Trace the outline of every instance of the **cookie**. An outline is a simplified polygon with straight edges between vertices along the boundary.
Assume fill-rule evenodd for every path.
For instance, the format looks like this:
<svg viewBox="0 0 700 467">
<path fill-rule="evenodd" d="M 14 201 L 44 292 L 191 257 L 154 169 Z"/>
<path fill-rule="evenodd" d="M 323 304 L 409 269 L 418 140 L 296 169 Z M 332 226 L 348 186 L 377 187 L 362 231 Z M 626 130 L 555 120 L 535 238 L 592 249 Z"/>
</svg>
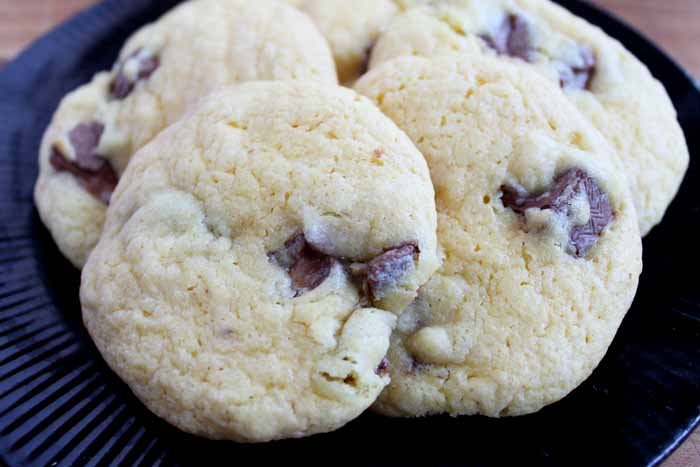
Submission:
<svg viewBox="0 0 700 467">
<path fill-rule="evenodd" d="M 602 359 L 634 297 L 641 269 L 641 243 L 634 205 L 624 175 L 615 171 L 613 149 L 556 86 L 531 69 L 486 56 L 447 55 L 433 59 L 404 56 L 373 69 L 358 82 L 355 89 L 369 97 L 414 140 L 428 162 L 435 189 L 438 214 L 438 240 L 445 262 L 419 293 L 417 300 L 400 316 L 388 354 L 391 382 L 379 398 L 376 410 L 391 416 L 417 416 L 440 413 L 509 416 L 531 413 L 562 398 L 587 378 Z"/>
<path fill-rule="evenodd" d="M 325 41 L 308 17 L 290 6 L 270 0 L 252 3 L 244 0 L 197 0 L 182 4 L 156 22 L 141 29 L 127 41 L 113 70 L 108 73 L 100 73 L 88 84 L 71 93 L 62 101 L 43 139 L 40 152 L 40 174 L 35 191 L 36 204 L 43 221 L 50 231 L 63 254 L 80 268 L 99 238 L 110 195 L 133 153 L 149 141 L 199 99 L 219 86 L 237 82 L 264 79 L 316 79 L 322 82 L 336 83 L 336 76 L 331 54 Z"/>
<path fill-rule="evenodd" d="M 368 100 L 345 88 L 309 81 L 253 82 L 227 88 L 203 100 L 198 110 L 173 125 L 135 155 L 114 193 L 103 235 L 82 273 L 81 300 L 85 325 L 106 361 L 153 412 L 185 431 L 212 438 L 250 442 L 302 436 L 334 430 L 364 412 L 388 382 L 385 357 L 396 312 L 405 307 L 438 266 L 434 194 L 426 162 L 408 138 Z"/>
<path fill-rule="evenodd" d="M 651 74 L 647 68 L 618 42 L 599 29 L 547 0 L 443 0 L 411 10 L 395 19 L 373 49 L 371 67 L 400 55 L 418 55 L 430 57 L 441 53 L 490 54 L 521 64 L 527 63 L 561 87 L 576 106 L 613 145 L 623 162 L 638 213 L 641 233 L 645 235 L 660 221 L 677 192 L 688 166 L 688 149 L 673 106 L 664 88 Z"/>
</svg>

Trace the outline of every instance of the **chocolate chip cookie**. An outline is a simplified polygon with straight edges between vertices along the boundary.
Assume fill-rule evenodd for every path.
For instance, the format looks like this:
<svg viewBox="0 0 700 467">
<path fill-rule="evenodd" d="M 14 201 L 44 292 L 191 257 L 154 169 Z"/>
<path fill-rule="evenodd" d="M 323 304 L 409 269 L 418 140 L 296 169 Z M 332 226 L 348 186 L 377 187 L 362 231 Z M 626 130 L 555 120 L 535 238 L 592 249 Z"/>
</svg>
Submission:
<svg viewBox="0 0 700 467">
<path fill-rule="evenodd" d="M 322 82 L 336 83 L 336 74 L 328 45 L 308 17 L 293 7 L 271 0 L 252 2 L 241 0 L 198 0 L 183 3 L 154 23 L 139 30 L 126 43 L 112 71 L 98 74 L 91 82 L 68 95 L 62 102 L 45 134 L 40 151 L 40 174 L 34 195 L 40 215 L 64 255 L 78 267 L 82 266 L 99 237 L 110 197 L 119 178 L 133 154 L 204 95 L 222 85 L 250 80 L 299 79 L 316 79 Z"/>
<path fill-rule="evenodd" d="M 627 174 L 640 222 L 640 231 L 644 235 L 659 223 L 677 191 L 687 169 L 689 156 L 683 133 L 676 119 L 676 112 L 665 90 L 645 66 L 617 41 L 606 35 L 603 31 L 548 0 L 436 0 L 427 5 L 413 9 L 396 18 L 377 42 L 373 50 L 371 67 L 401 55 L 432 56 L 445 53 L 476 54 L 485 53 L 533 68 L 561 87 L 576 106 L 613 145 Z"/>
<path fill-rule="evenodd" d="M 533 70 L 484 55 L 444 55 L 438 58 L 402 57 L 376 67 L 358 82 L 355 89 L 368 96 L 411 137 L 427 159 L 435 189 L 438 214 L 438 241 L 446 259 L 439 270 L 421 290 L 416 301 L 399 317 L 388 355 L 391 383 L 378 399 L 377 411 L 394 416 L 418 416 L 437 413 L 480 414 L 495 417 L 531 413 L 564 397 L 589 376 L 603 357 L 633 299 L 641 270 L 641 245 L 635 208 L 624 175 L 615 170 L 613 149 L 563 93 L 559 87 Z"/>
<path fill-rule="evenodd" d="M 152 411 L 183 430 L 211 438 L 249 442 L 310 435 L 336 429 L 365 411 L 389 381 L 385 356 L 397 312 L 404 308 L 438 267 L 435 196 L 425 160 L 405 134 L 367 99 L 347 89 L 310 81 L 252 82 L 224 89 L 203 100 L 197 110 L 164 131 L 133 158 L 112 198 L 103 236 L 88 261 L 82 275 L 81 300 L 85 325 L 106 361 Z"/>
</svg>

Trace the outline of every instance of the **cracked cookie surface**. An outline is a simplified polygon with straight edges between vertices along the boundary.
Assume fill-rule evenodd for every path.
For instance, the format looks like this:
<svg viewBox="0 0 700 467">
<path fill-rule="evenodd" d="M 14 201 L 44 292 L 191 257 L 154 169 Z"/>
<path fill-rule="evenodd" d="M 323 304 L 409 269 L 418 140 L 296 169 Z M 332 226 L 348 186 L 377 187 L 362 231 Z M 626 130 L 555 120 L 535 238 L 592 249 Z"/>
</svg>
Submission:
<svg viewBox="0 0 700 467">
<path fill-rule="evenodd" d="M 62 253 L 77 267 L 81 267 L 99 238 L 111 192 L 133 153 L 149 141 L 202 97 L 219 86 L 252 80 L 313 79 L 328 83 L 336 83 L 336 73 L 328 45 L 309 18 L 292 7 L 273 0 L 250 2 L 243 0 L 198 0 L 185 2 L 155 22 L 140 29 L 126 43 L 112 71 L 97 74 L 93 80 L 65 97 L 44 136 L 39 155 L 40 173 L 35 192 L 35 199 L 42 220 L 51 232 Z M 102 130 L 93 143 L 91 167 L 81 166 L 80 148 L 76 147 L 70 135 L 85 125 L 101 125 Z"/>
<path fill-rule="evenodd" d="M 428 161 L 435 189 L 438 214 L 438 242 L 445 258 L 441 268 L 420 291 L 418 298 L 399 318 L 388 355 L 391 382 L 374 406 L 379 412 L 394 416 L 419 416 L 439 413 L 501 416 L 531 413 L 562 398 L 587 378 L 602 359 L 634 297 L 641 269 L 641 246 L 635 210 L 624 176 L 610 162 L 614 150 L 556 86 L 533 71 L 490 56 L 450 56 L 436 58 L 404 57 L 379 65 L 358 82 L 355 89 L 369 97 L 412 138 Z"/>
<path fill-rule="evenodd" d="M 666 91 L 645 66 L 616 40 L 606 35 L 603 31 L 548 0 L 435 0 L 398 16 L 380 37 L 373 48 L 370 68 L 398 56 L 411 55 L 430 57 L 446 53 L 497 55 L 522 66 L 530 66 L 564 89 L 567 96 L 613 145 L 622 162 L 636 207 L 642 235 L 646 235 L 661 219 L 677 192 L 688 166 L 689 156 L 683 133 L 677 121 L 676 113 Z"/>
<path fill-rule="evenodd" d="M 224 89 L 203 100 L 197 111 L 165 130 L 133 158 L 113 196 L 103 236 L 82 273 L 81 300 L 85 325 L 106 361 L 152 411 L 183 430 L 203 436 L 249 442 L 303 436 L 333 430 L 353 419 L 371 405 L 388 382 L 386 355 L 397 312 L 404 308 L 438 267 L 434 192 L 425 160 L 405 135 L 367 99 L 348 89 L 306 81 L 254 82 Z"/>
</svg>

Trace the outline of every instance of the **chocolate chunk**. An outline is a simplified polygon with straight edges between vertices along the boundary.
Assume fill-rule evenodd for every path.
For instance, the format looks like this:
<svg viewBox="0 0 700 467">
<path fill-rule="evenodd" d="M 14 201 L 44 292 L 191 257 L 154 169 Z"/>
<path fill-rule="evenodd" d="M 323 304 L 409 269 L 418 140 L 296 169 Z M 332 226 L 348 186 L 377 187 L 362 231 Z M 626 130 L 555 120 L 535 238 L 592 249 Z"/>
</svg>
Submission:
<svg viewBox="0 0 700 467">
<path fill-rule="evenodd" d="M 138 77 L 141 80 L 146 79 L 152 75 L 159 66 L 160 62 L 158 57 L 150 56 L 141 59 L 139 68 Z"/>
<path fill-rule="evenodd" d="M 83 123 L 79 124 L 69 132 L 69 140 L 74 150 L 78 166 L 85 170 L 98 170 L 102 165 L 104 159 L 97 155 L 97 149 L 104 130 L 104 125 L 98 122 L 94 122 Z"/>
<path fill-rule="evenodd" d="M 303 233 L 299 233 L 288 240 L 281 249 L 270 253 L 269 257 L 288 272 L 292 280 L 292 287 L 298 296 L 317 287 L 327 279 L 335 262 L 340 260 L 347 265 L 347 260 L 337 259 L 325 254 L 308 241 Z M 361 282 L 361 286 L 364 294 L 361 304 L 370 305 L 365 299 L 376 300 L 381 297 L 385 289 L 396 284 L 399 280 L 413 265 L 419 254 L 419 247 L 412 243 L 388 250 L 366 263 L 353 263 L 349 268 L 354 277 Z"/>
<path fill-rule="evenodd" d="M 612 221 L 613 217 L 612 207 L 608 197 L 600 188 L 596 181 L 580 169 L 569 169 L 556 178 L 552 187 L 546 192 L 535 195 L 524 194 L 512 187 L 502 186 L 502 201 L 504 206 L 511 209 L 519 214 L 524 215 L 527 209 L 535 208 L 545 210 L 550 210 L 568 217 L 570 213 L 572 201 L 582 193 L 585 193 L 589 206 L 590 217 L 586 225 L 572 226 L 569 233 L 569 244 L 566 251 L 573 256 L 584 257 L 595 244 L 603 231 Z"/>
<path fill-rule="evenodd" d="M 120 100 L 126 98 L 132 91 L 134 87 L 134 83 L 129 80 L 120 72 L 116 76 L 110 86 L 110 96 L 114 99 Z"/>
<path fill-rule="evenodd" d="M 389 360 L 385 357 L 386 358 L 383 358 L 375 371 L 376 374 L 380 376 L 384 376 L 388 374 L 389 372 L 389 368 L 390 364 Z"/>
<path fill-rule="evenodd" d="M 572 245 L 575 249 L 576 256 L 581 257 L 585 256 L 592 247 L 594 246 L 603 230 L 610 224 L 613 218 L 613 211 L 608 196 L 602 192 L 598 184 L 591 177 L 586 177 L 582 182 L 588 198 L 590 209 L 590 217 L 588 222 L 584 225 L 573 227 L 570 233 L 570 237 Z"/>
<path fill-rule="evenodd" d="M 505 206 L 520 214 L 524 214 L 526 210 L 533 208 L 554 210 L 559 213 L 566 213 L 569 204 L 577 194 L 576 188 L 582 171 L 576 169 L 572 169 L 565 172 L 556 178 L 553 185 L 549 190 L 538 195 L 532 195 L 522 194 L 513 187 L 506 186 L 502 187 L 503 196 L 502 201 Z"/>
<path fill-rule="evenodd" d="M 112 98 L 120 100 L 129 96 L 133 90 L 137 81 L 144 80 L 148 78 L 159 66 L 160 62 L 158 57 L 148 54 L 143 52 L 143 49 L 137 49 L 123 61 L 118 66 L 116 75 L 110 86 L 110 94 Z M 130 60 L 138 60 L 138 68 L 135 81 L 125 75 L 125 67 Z"/>
<path fill-rule="evenodd" d="M 97 148 L 104 129 L 103 125 L 97 121 L 78 124 L 69 134 L 69 141 L 75 153 L 75 159 L 70 161 L 55 144 L 51 149 L 50 162 L 56 171 L 66 171 L 72 174 L 86 191 L 106 204 L 109 204 L 111 196 L 118 182 L 118 178 L 114 170 L 107 160 L 97 154 Z"/>
<path fill-rule="evenodd" d="M 508 14 L 503 20 L 496 30 L 491 33 L 480 36 L 486 43 L 490 47 L 495 50 L 498 54 L 519 58 L 529 62 L 533 48 L 531 43 L 530 30 L 528 23 L 523 17 L 515 14 Z"/>
<path fill-rule="evenodd" d="M 560 85 L 565 90 L 590 90 L 591 85 L 596 69 L 596 60 L 592 49 L 587 46 L 579 46 L 580 61 L 578 65 L 568 66 L 560 72 Z"/>
<path fill-rule="evenodd" d="M 289 272 L 292 282 L 292 286 L 297 293 L 297 296 L 307 291 L 315 289 L 327 279 L 330 274 L 333 262 L 330 257 L 308 250 L 299 259 L 292 267 Z"/>
<path fill-rule="evenodd" d="M 410 243 L 399 247 L 387 250 L 367 263 L 363 264 L 354 264 L 351 268 L 353 275 L 362 282 L 363 291 L 373 302 L 381 298 L 385 289 L 395 285 L 413 266 L 419 255 L 419 249 L 416 244 Z"/>
<path fill-rule="evenodd" d="M 292 287 L 297 297 L 308 291 L 315 289 L 325 281 L 330 274 L 333 264 L 332 258 L 316 251 L 307 243 L 303 233 L 296 235 L 285 242 L 284 247 L 268 255 L 278 264 L 288 272 L 292 281 Z"/>
<path fill-rule="evenodd" d="M 283 268 L 289 271 L 301 257 L 304 251 L 307 247 L 307 243 L 304 234 L 300 233 L 286 241 L 282 248 L 270 254 L 271 257 Z"/>
</svg>

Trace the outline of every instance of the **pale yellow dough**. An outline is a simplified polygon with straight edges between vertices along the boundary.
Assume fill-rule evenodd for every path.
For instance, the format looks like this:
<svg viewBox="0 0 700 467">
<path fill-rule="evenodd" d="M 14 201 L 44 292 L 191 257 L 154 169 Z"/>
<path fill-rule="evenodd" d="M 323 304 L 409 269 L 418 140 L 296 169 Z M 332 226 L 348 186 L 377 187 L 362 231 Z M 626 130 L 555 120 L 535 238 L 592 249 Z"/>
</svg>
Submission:
<svg viewBox="0 0 700 467">
<path fill-rule="evenodd" d="M 479 36 L 488 35 L 498 28 L 506 15 L 515 13 L 526 21 L 534 50 L 530 58 L 531 66 L 554 82 L 559 83 L 560 73 L 567 65 L 581 66 L 580 46 L 590 47 L 597 63 L 590 90 L 567 90 L 567 96 L 613 145 L 621 159 L 628 178 L 638 214 L 641 234 L 645 235 L 661 221 L 667 208 L 675 196 L 687 169 L 689 156 L 684 136 L 676 117 L 676 112 L 665 90 L 645 66 L 617 41 L 607 35 L 603 31 L 548 0 L 435 0 L 426 5 L 413 9 L 397 17 L 387 28 L 374 47 L 370 68 L 400 55 L 417 55 L 429 57 L 445 53 L 476 54 L 495 54 Z M 500 56 L 505 60 L 526 64 L 522 59 Z"/>
<path fill-rule="evenodd" d="M 35 192 L 36 203 L 41 217 L 63 254 L 77 267 L 82 267 L 99 237 L 107 207 L 83 189 L 69 173 L 55 171 L 49 161 L 52 145 L 61 144 L 70 159 L 75 157 L 65 142 L 67 135 L 77 124 L 96 120 L 105 126 L 99 148 L 100 155 L 107 159 L 118 174 L 122 173 L 133 153 L 149 141 L 207 93 L 223 85 L 244 81 L 286 79 L 312 79 L 327 83 L 337 83 L 332 56 L 326 42 L 308 17 L 291 6 L 272 0 L 197 0 L 183 3 L 154 23 L 139 30 L 127 41 L 120 55 L 120 61 L 124 61 L 139 49 L 158 57 L 160 65 L 148 79 L 138 81 L 130 95 L 121 100 L 110 98 L 109 91 L 117 70 L 98 74 L 91 82 L 68 95 L 62 102 L 44 136 L 40 153 L 40 173 Z"/>
<path fill-rule="evenodd" d="M 482 414 L 493 417 L 531 413 L 562 398 L 587 378 L 602 359 L 634 297 L 641 269 L 641 244 L 635 210 L 624 175 L 614 171 L 614 150 L 553 84 L 530 69 L 490 57 L 453 55 L 436 58 L 403 57 L 378 66 L 359 81 L 355 89 L 369 97 L 412 138 L 428 161 L 435 189 L 438 214 L 438 241 L 445 257 L 442 267 L 421 290 L 417 301 L 400 316 L 389 352 L 391 382 L 376 404 L 376 410 L 391 416 L 418 416 L 445 412 L 453 415 Z M 502 203 L 502 185 L 519 185 L 532 194 L 547 190 L 556 175 L 569 168 L 580 168 L 594 178 L 609 198 L 615 217 L 585 257 L 577 258 L 564 251 L 560 229 L 549 211 L 530 210 L 524 220 Z M 576 200 L 575 218 L 585 219 L 589 215 L 587 201 Z"/>
<path fill-rule="evenodd" d="M 81 300 L 85 325 L 108 364 L 153 412 L 183 430 L 211 438 L 251 442 L 302 436 L 334 430 L 363 413 L 390 380 L 379 368 L 388 347 L 395 314 L 415 297 L 417 289 L 437 270 L 435 197 L 425 160 L 406 136 L 368 100 L 348 89 L 307 81 L 249 83 L 227 88 L 208 97 L 195 112 L 168 128 L 136 155 L 123 175 L 109 209 L 104 233 L 82 274 Z M 412 242 L 420 247 L 420 256 L 385 302 L 368 309 L 346 268 L 338 261 L 321 286 L 295 297 L 288 274 L 270 255 L 297 233 L 326 238 L 324 249 L 347 261 L 366 261 L 395 246 Z"/>
</svg>

